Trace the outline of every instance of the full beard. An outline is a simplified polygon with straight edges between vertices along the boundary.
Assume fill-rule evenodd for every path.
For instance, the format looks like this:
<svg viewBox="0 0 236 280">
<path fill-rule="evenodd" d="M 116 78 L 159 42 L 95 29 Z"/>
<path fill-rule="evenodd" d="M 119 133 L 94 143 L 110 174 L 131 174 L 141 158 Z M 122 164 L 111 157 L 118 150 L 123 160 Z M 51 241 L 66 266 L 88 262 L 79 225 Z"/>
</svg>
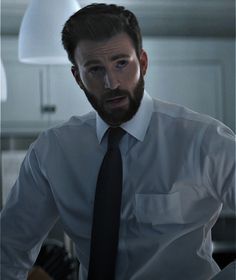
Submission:
<svg viewBox="0 0 236 280">
<path fill-rule="evenodd" d="M 111 90 L 104 92 L 103 96 L 97 98 L 85 88 L 83 89 L 89 102 L 103 120 L 109 125 L 114 126 L 118 126 L 125 122 L 130 121 L 136 113 L 141 103 L 142 98 L 144 93 L 144 79 L 142 73 L 138 82 L 132 94 L 128 91 L 119 89 Z M 109 111 L 105 105 L 107 99 L 115 97 L 127 97 L 129 100 L 128 104 L 128 108 L 114 108 Z"/>
</svg>

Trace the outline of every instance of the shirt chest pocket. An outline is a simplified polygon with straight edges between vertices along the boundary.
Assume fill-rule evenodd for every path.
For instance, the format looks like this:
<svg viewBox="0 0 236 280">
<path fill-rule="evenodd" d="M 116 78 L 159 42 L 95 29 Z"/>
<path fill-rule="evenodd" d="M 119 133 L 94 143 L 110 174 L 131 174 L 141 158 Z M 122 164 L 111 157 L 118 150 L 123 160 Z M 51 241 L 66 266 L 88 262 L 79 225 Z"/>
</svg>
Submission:
<svg viewBox="0 0 236 280">
<path fill-rule="evenodd" d="M 180 194 L 178 192 L 167 194 L 135 194 L 135 215 L 139 223 L 150 223 L 154 225 L 161 224 L 180 224 L 185 223 L 182 216 Z"/>
</svg>

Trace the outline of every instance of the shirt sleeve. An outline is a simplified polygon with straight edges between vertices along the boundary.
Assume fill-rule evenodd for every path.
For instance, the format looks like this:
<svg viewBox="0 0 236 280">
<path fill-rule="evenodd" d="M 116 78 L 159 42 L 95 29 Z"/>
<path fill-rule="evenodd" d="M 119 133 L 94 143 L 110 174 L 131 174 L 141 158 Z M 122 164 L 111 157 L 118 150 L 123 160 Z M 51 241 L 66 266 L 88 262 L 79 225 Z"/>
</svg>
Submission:
<svg viewBox="0 0 236 280">
<path fill-rule="evenodd" d="M 217 124 L 211 125 L 208 128 L 203 139 L 201 150 L 201 165 L 205 186 L 207 186 L 209 191 L 213 197 L 222 203 L 227 207 L 232 209 L 234 212 L 236 209 L 235 174 L 236 171 L 235 160 L 236 153 L 235 152 L 236 143 L 235 139 L 235 135 L 229 128 L 222 124 L 217 122 Z"/>
<path fill-rule="evenodd" d="M 225 268 L 212 278 L 210 279 L 213 280 L 234 280 L 236 275 L 236 261 L 234 261 L 232 262 L 225 267 Z"/>
<path fill-rule="evenodd" d="M 58 213 L 48 181 L 42 172 L 34 149 L 34 145 L 31 146 L 22 164 L 19 176 L 9 195 L 5 205 L 1 213 L 1 276 L 0 278 L 6 280 L 11 280 L 15 279 L 22 280 L 27 278 L 28 272 L 34 263 L 38 255 L 43 241 L 51 228 L 55 223 L 58 217 Z"/>
</svg>

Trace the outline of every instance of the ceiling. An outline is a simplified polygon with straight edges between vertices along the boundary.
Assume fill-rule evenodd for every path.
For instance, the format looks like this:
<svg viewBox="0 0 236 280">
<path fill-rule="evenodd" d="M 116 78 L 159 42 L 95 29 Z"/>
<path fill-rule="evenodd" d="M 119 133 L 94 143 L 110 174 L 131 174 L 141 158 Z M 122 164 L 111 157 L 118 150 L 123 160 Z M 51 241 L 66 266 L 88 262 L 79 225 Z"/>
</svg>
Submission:
<svg viewBox="0 0 236 280">
<path fill-rule="evenodd" d="M 235 4 L 234 0 L 131 0 L 109 1 L 104 0 L 95 2 L 111 3 L 115 3 L 126 7 L 134 12 L 139 20 L 143 35 L 150 36 L 165 36 L 220 37 L 235 37 Z M 1 0 L 1 35 L 16 35 L 18 34 L 21 21 L 27 6 L 30 0 Z M 96 1 L 78 0 L 81 7 L 83 7 Z"/>
</svg>

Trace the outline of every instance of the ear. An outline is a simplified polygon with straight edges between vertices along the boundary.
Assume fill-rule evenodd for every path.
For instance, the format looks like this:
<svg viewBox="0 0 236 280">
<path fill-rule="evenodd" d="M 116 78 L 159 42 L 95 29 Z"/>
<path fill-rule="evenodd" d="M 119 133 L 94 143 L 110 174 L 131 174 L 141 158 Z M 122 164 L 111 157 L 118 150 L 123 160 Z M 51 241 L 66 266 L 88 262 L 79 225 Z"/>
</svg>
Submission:
<svg viewBox="0 0 236 280">
<path fill-rule="evenodd" d="M 143 75 L 144 77 L 145 75 L 147 70 L 148 64 L 148 57 L 146 52 L 142 49 L 140 55 L 140 63 L 141 71 Z"/>
<path fill-rule="evenodd" d="M 79 85 L 82 90 L 84 89 L 84 87 L 80 77 L 79 70 L 76 66 L 72 66 L 71 69 L 71 71 L 78 85 Z"/>
</svg>

